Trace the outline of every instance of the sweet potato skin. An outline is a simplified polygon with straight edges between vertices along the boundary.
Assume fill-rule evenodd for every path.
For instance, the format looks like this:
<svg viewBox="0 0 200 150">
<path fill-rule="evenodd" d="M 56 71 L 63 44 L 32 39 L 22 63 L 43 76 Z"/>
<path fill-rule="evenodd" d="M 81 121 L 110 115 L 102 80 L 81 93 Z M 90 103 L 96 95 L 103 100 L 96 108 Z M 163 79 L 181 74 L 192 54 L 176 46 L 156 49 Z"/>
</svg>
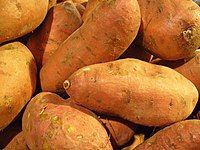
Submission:
<svg viewBox="0 0 200 150">
<path fill-rule="evenodd" d="M 48 8 L 49 0 L 17 0 L 11 1 L 1 0 L 0 3 L 0 43 L 14 39 L 24 35 L 34 30 L 44 19 L 46 15 Z"/>
<path fill-rule="evenodd" d="M 12 140 L 5 148 L 5 150 L 29 150 L 29 148 L 27 147 L 23 133 L 24 132 L 21 132 L 17 134 Z"/>
<path fill-rule="evenodd" d="M 66 40 L 62 44 L 48 62 L 43 66 L 41 70 L 40 75 L 41 84 L 43 91 L 51 91 L 49 92 L 64 91 L 62 85 L 65 80 L 74 72 L 80 68 L 84 66 L 101 62 L 105 62 L 117 59 L 128 47 L 131 43 L 135 37 L 138 31 L 140 23 L 140 17 L 139 6 L 136 0 L 103 0 L 98 8 L 93 11 L 93 15 L 85 21 L 81 27 L 77 30 Z M 48 75 L 51 74 L 51 76 Z"/>
<path fill-rule="evenodd" d="M 195 85 L 199 92 L 200 92 L 200 79 L 199 75 L 200 71 L 200 52 L 198 53 L 197 54 L 197 55 L 189 61 L 185 63 L 184 64 L 179 66 L 180 67 L 175 68 L 175 70 L 184 76 L 188 79 Z"/>
<path fill-rule="evenodd" d="M 142 19 L 139 35 L 142 45 L 154 54 L 160 58 L 168 60 L 175 60 L 185 58 L 193 52 L 200 47 L 200 7 L 196 4 L 190 0 L 174 0 L 170 1 L 162 0 L 156 1 L 158 0 L 138 0 L 140 7 Z"/>
<path fill-rule="evenodd" d="M 51 9 L 49 11 L 43 23 L 40 27 L 39 29 L 34 32 L 29 39 L 28 43 L 28 47 L 31 51 L 36 59 L 39 69 L 42 65 L 46 63 L 49 58 L 53 55 L 61 43 L 65 40 L 77 29 L 81 26 L 82 22 L 81 16 L 75 6 L 72 2 L 64 2 L 58 4 Z"/>
<path fill-rule="evenodd" d="M 83 19 L 84 22 L 87 18 L 89 18 L 92 13 L 92 12 L 98 5 L 101 1 L 102 0 L 88 0 L 86 7 L 86 9 L 82 17 Z"/>
<path fill-rule="evenodd" d="M 159 131 L 154 135 L 143 143 L 134 149 L 135 150 L 159 150 L 163 149 L 172 150 L 196 150 L 200 148 L 200 120 L 188 120 L 180 122 L 179 122 L 165 128 Z"/>
<path fill-rule="evenodd" d="M 183 76 L 172 69 L 163 66 L 155 65 L 135 59 L 124 59 L 111 62 L 93 65 L 82 68 L 70 76 L 64 83 L 64 87 L 69 95 L 73 100 L 75 102 L 89 109 L 105 114 L 114 115 L 128 120 L 135 123 L 148 126 L 161 126 L 170 124 L 187 118 L 192 112 L 198 100 L 198 91 L 192 83 Z"/>
<path fill-rule="evenodd" d="M 49 93 L 43 92 L 45 93 L 40 93 L 33 98 L 28 105 L 23 116 L 22 124 L 22 128 L 27 144 L 30 149 L 59 149 L 78 150 L 83 149 L 88 150 L 92 149 L 103 150 L 113 150 L 111 145 L 106 131 L 100 122 L 98 121 L 96 116 L 90 111 L 86 109 L 66 101 L 61 98 L 55 94 Z"/>
<path fill-rule="evenodd" d="M 4 129 L 7 126 L 12 122 L 26 104 L 31 98 L 31 97 L 35 90 L 36 82 L 36 64 L 33 56 L 27 47 L 22 44 L 18 42 L 14 42 L 12 43 L 6 44 L 1 46 L 0 49 L 0 104 L 0 130 Z"/>
</svg>

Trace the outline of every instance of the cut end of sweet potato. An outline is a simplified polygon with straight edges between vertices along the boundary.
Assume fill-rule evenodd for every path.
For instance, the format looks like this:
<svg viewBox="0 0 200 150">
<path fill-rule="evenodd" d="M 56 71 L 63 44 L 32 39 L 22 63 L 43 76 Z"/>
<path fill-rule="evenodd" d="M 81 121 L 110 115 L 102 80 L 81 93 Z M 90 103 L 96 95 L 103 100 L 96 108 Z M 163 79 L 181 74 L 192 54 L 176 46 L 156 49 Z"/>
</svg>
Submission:
<svg viewBox="0 0 200 150">
<path fill-rule="evenodd" d="M 65 90 L 69 89 L 69 88 L 71 84 L 69 80 L 65 80 L 63 84 L 63 86 Z"/>
</svg>

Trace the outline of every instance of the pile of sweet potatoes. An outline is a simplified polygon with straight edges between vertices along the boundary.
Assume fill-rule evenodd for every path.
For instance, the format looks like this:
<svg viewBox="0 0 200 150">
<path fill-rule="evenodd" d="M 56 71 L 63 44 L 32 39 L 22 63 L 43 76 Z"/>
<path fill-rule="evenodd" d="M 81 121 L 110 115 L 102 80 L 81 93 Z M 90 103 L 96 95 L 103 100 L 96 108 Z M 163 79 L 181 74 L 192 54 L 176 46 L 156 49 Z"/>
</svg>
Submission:
<svg viewBox="0 0 200 150">
<path fill-rule="evenodd" d="M 11 150 L 105 150 L 194 150 L 200 149 L 200 103 L 199 99 L 200 87 L 200 12 L 199 1 L 185 0 L 62 0 L 13 0 L 5 1 L 1 0 L 0 5 L 0 139 L 0 149 Z"/>
</svg>

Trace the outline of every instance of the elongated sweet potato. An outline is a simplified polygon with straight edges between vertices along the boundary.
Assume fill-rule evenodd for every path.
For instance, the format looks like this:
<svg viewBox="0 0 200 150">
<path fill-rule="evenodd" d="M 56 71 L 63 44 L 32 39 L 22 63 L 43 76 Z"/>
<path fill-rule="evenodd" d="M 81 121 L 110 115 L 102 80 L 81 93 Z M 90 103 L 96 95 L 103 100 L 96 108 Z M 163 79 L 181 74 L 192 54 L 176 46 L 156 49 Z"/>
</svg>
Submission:
<svg viewBox="0 0 200 150">
<path fill-rule="evenodd" d="M 0 130 L 4 129 L 7 126 L 14 120 L 22 109 L 31 98 L 32 95 L 35 90 L 36 82 L 36 66 L 35 61 L 33 56 L 27 47 L 22 44 L 18 42 L 14 42 L 1 46 L 0 49 Z"/>
<path fill-rule="evenodd" d="M 4 150 L 29 150 L 29 148 L 27 147 L 23 133 L 24 132 L 21 132 L 15 136 L 10 143 L 6 146 Z"/>
<path fill-rule="evenodd" d="M 200 75 L 200 51 L 196 56 L 189 61 L 182 65 L 174 69 L 177 71 L 187 78 L 188 79 L 195 85 L 199 92 L 200 92 L 200 78 L 199 73 Z"/>
<path fill-rule="evenodd" d="M 35 33 L 30 36 L 28 43 L 28 47 L 31 51 L 35 57 L 39 68 L 45 63 L 46 63 L 49 58 L 53 55 L 62 42 L 68 38 L 75 30 L 81 26 L 82 22 L 81 16 L 73 3 L 69 2 L 65 1 L 67 2 L 60 3 L 55 6 L 51 9 L 49 11 L 45 20 L 42 25 Z"/>
<path fill-rule="evenodd" d="M 107 128 L 108 132 L 111 136 L 110 140 L 111 140 L 112 145 L 117 148 L 124 145 L 130 141 L 130 140 L 133 136 L 135 132 L 134 130 L 135 124 L 129 123 L 129 122 L 122 119 L 115 118 L 113 117 L 104 118 L 106 117 L 102 118 L 99 119 L 103 122 L 103 123 L 106 128 Z"/>
<path fill-rule="evenodd" d="M 138 0 L 140 7 L 142 19 L 139 35 L 142 45 L 155 55 L 163 59 L 171 60 L 175 60 L 185 58 L 198 48 L 200 47 L 200 7 L 191 0 L 169 0 L 171 1 L 165 0 Z"/>
<path fill-rule="evenodd" d="M 159 131 L 154 135 L 143 143 L 134 149 L 135 150 L 165 150 L 163 149 L 170 150 L 196 150 L 200 149 L 200 120 L 188 120 L 180 122 L 179 122 L 165 128 Z"/>
<path fill-rule="evenodd" d="M 155 65 L 135 59 L 124 59 L 111 62 L 93 65 L 85 67 L 77 71 L 68 78 L 64 83 L 64 87 L 69 95 L 73 100 L 75 102 L 97 112 L 107 114 L 118 116 L 138 124 L 149 126 L 161 126 L 170 124 L 187 118 L 192 112 L 198 100 L 198 92 L 194 85 L 186 78 L 174 70 L 163 66 Z"/>
<path fill-rule="evenodd" d="M 47 13 L 48 8 L 49 0 L 1 0 L 0 3 L 0 43 L 14 39 L 24 35 L 32 31 L 37 27 L 40 25 L 40 24 L 44 19 Z"/>
<path fill-rule="evenodd" d="M 92 13 L 93 15 L 86 20 L 81 27 L 77 30 L 66 40 L 62 44 L 48 62 L 42 67 L 40 74 L 41 84 L 43 91 L 59 92 L 63 90 L 62 84 L 71 74 L 80 68 L 84 66 L 101 62 L 105 62 L 117 59 L 128 47 L 134 39 L 138 31 L 140 23 L 140 13 L 138 4 L 136 0 L 102 0 L 99 5 L 98 9 L 95 9 Z"/>
<path fill-rule="evenodd" d="M 55 94 L 49 93 L 40 93 L 33 98 L 28 105 L 23 116 L 22 127 L 27 145 L 31 149 L 35 149 L 39 150 L 44 149 L 56 149 L 79 150 L 113 150 L 111 145 L 106 131 L 102 125 L 97 119 L 97 116 L 90 111 L 86 109 L 64 100 Z"/>
</svg>

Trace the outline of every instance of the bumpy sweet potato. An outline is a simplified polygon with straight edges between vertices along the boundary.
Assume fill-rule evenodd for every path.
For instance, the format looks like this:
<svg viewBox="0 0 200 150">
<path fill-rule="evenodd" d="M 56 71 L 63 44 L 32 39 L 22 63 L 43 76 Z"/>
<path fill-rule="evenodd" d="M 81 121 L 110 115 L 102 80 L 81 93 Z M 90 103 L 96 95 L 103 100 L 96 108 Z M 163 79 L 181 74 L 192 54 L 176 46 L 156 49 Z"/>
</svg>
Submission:
<svg viewBox="0 0 200 150">
<path fill-rule="evenodd" d="M 175 60 L 185 58 L 198 48 L 200 47 L 200 7 L 191 0 L 169 0 L 171 1 L 163 0 L 138 0 L 140 7 L 142 19 L 139 36 L 141 41 L 142 45 L 154 54 L 163 59 L 171 60 Z"/>
<path fill-rule="evenodd" d="M 0 3 L 0 43 L 14 39 L 24 35 L 34 30 L 44 19 L 47 13 L 48 8 L 49 0 L 10 0 L 9 1 L 5 0 L 1 0 Z"/>
<path fill-rule="evenodd" d="M 165 128 L 157 132 L 157 133 L 147 140 L 142 144 L 135 148 L 134 150 L 165 150 L 163 149 L 170 150 L 196 150 L 200 149 L 200 120 L 187 120 L 185 121 L 179 122 Z"/>
<path fill-rule="evenodd" d="M 29 150 L 29 148 L 27 147 L 23 133 L 24 132 L 21 132 L 15 136 L 10 143 L 6 146 L 4 150 Z"/>
<path fill-rule="evenodd" d="M 62 42 L 68 38 L 75 30 L 81 26 L 82 22 L 81 16 L 80 15 L 74 4 L 70 2 L 64 2 L 58 4 L 51 9 L 49 11 L 45 20 L 38 30 L 36 30 L 34 34 L 32 34 L 28 42 L 28 46 L 29 48 L 32 52 L 36 59 L 38 66 L 40 67 L 45 63 L 46 63 L 49 58 L 53 55 Z"/>
<path fill-rule="evenodd" d="M 135 125 L 124 120 L 112 117 L 105 118 L 104 116 L 104 118 L 100 118 L 100 119 L 103 123 L 104 125 L 107 129 L 109 134 L 110 134 L 111 138 L 111 140 L 110 138 L 112 145 L 113 143 L 113 146 L 117 148 L 124 145 L 130 141 L 130 140 L 133 136 L 135 132 L 134 133 L 134 129 Z"/>
<path fill-rule="evenodd" d="M 138 31 L 140 23 L 140 15 L 139 6 L 136 0 L 102 0 L 99 5 L 98 9 L 95 9 L 90 17 L 85 21 L 81 27 L 77 30 L 66 40 L 62 44 L 51 58 L 43 67 L 40 73 L 41 84 L 43 91 L 59 92 L 63 90 L 62 84 L 71 74 L 80 68 L 84 66 L 101 62 L 105 62 L 117 59 L 128 47 L 132 42 L 136 35 Z"/>
<path fill-rule="evenodd" d="M 98 121 L 96 116 L 90 111 L 86 109 L 64 100 L 55 94 L 49 93 L 40 93 L 33 98 L 28 105 L 23 116 L 22 127 L 27 145 L 31 149 L 38 149 L 36 150 L 45 149 L 57 149 L 78 150 L 82 149 L 87 150 L 113 150 L 111 145 L 106 131 L 100 122 Z"/>
<path fill-rule="evenodd" d="M 93 65 L 85 67 L 77 71 L 69 77 L 69 79 L 64 82 L 64 87 L 69 95 L 73 100 L 75 102 L 97 112 L 107 114 L 118 116 L 138 124 L 149 126 L 158 126 L 167 125 L 187 118 L 192 112 L 198 100 L 198 92 L 194 85 L 186 78 L 174 70 L 166 67 L 152 64 L 135 59 L 124 59 L 111 62 Z"/>
<path fill-rule="evenodd" d="M 0 130 L 4 128 L 10 124 L 15 118 L 26 104 L 31 98 L 32 95 L 35 90 L 36 82 L 36 66 L 35 61 L 33 56 L 27 47 L 22 44 L 18 42 L 13 42 L 15 43 L 11 43 L 1 46 L 0 49 Z"/>
</svg>

